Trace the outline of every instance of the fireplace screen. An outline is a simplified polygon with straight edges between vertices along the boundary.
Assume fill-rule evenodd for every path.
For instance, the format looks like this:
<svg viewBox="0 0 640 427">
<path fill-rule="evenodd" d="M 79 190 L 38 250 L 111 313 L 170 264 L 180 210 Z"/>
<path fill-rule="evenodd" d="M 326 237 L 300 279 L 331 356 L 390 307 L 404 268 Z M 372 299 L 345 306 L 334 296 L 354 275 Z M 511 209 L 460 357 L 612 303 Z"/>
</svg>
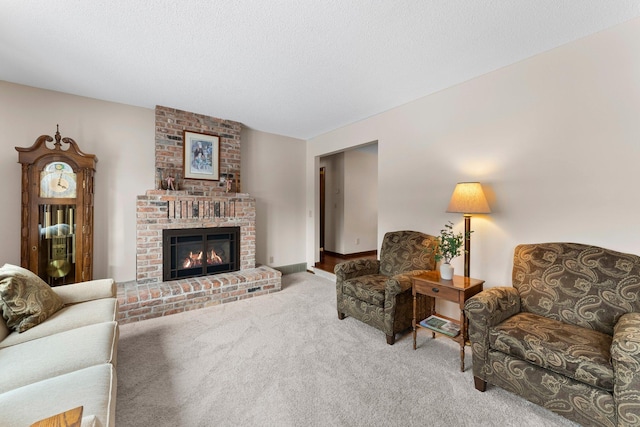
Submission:
<svg viewBox="0 0 640 427">
<path fill-rule="evenodd" d="M 239 270 L 239 243 L 240 227 L 215 227 L 211 228 L 181 229 L 163 229 L 163 280 L 167 281 L 172 280 L 235 271 Z"/>
</svg>

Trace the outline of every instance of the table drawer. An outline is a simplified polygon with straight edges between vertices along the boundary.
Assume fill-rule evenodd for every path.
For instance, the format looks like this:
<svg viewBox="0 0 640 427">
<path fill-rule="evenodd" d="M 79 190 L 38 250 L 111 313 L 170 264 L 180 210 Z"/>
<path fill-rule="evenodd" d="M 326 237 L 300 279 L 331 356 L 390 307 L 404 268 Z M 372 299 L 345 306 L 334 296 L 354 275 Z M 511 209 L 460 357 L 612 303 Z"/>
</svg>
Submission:
<svg viewBox="0 0 640 427">
<path fill-rule="evenodd" d="M 420 283 L 416 285 L 416 289 L 419 293 L 424 294 L 429 296 L 441 298 L 449 301 L 458 302 L 460 295 L 458 290 L 443 286 L 439 286 L 435 284 Z"/>
</svg>

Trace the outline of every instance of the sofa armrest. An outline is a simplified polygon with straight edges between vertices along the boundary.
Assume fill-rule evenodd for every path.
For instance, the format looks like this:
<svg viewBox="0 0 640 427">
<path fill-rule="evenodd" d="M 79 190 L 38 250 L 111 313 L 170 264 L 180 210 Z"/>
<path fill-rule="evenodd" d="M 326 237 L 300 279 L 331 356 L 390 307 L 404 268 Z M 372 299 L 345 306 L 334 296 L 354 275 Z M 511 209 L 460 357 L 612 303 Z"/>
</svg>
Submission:
<svg viewBox="0 0 640 427">
<path fill-rule="evenodd" d="M 498 324 L 521 311 L 520 296 L 516 289 L 511 287 L 494 287 L 482 291 L 465 302 L 465 312 L 468 319 L 484 329 Z"/>
<path fill-rule="evenodd" d="M 464 310 L 468 323 L 468 335 L 471 342 L 473 362 L 473 370 L 474 376 L 486 380 L 485 372 L 487 368 L 488 352 L 490 347 L 489 340 L 489 329 L 521 311 L 521 303 L 519 294 L 515 288 L 509 287 L 493 287 L 485 290 L 475 295 L 466 301 Z"/>
<path fill-rule="evenodd" d="M 352 278 L 379 273 L 380 261 L 371 259 L 357 259 L 340 263 L 335 266 L 334 271 L 338 283 Z"/>
<path fill-rule="evenodd" d="M 620 317 L 614 328 L 613 338 L 611 348 L 611 357 L 614 373 L 614 400 L 625 404 L 617 404 L 618 418 L 619 422 L 626 425 L 640 425 L 640 313 L 627 313 Z"/>
<path fill-rule="evenodd" d="M 73 304 L 93 300 L 105 298 L 115 298 L 117 293 L 116 282 L 112 279 L 99 279 L 90 281 L 53 287 L 52 290 L 59 295 L 65 305 Z"/>
</svg>

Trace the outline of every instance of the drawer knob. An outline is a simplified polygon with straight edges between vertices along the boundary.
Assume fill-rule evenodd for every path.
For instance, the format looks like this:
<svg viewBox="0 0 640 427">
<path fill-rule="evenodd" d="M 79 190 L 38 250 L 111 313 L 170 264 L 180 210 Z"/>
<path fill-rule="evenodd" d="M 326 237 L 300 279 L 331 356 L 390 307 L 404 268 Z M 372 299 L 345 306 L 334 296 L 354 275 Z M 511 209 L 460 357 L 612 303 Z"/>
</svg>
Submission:
<svg viewBox="0 0 640 427">
<path fill-rule="evenodd" d="M 434 287 L 433 289 L 432 287 L 432 291 L 435 293 L 438 293 L 439 291 L 439 289 Z"/>
</svg>

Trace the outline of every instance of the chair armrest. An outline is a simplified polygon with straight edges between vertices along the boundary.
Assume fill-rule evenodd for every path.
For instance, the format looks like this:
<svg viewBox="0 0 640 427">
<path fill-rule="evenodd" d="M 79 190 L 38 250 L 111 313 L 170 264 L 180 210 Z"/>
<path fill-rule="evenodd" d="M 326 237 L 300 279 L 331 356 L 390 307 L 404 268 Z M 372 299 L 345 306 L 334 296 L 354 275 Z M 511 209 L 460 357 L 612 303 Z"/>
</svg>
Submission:
<svg viewBox="0 0 640 427">
<path fill-rule="evenodd" d="M 640 323 L 640 313 L 628 313 L 621 316 L 614 328 L 613 338 L 611 348 L 611 357 L 614 373 L 614 400 L 626 403 L 617 405 L 618 419 L 623 425 L 640 425 Z"/>
<path fill-rule="evenodd" d="M 335 273 L 337 282 L 341 282 L 356 277 L 379 273 L 380 262 L 379 260 L 365 259 L 358 259 L 354 260 L 346 261 L 336 265 L 333 272 Z"/>
<path fill-rule="evenodd" d="M 430 270 L 412 270 L 412 271 L 401 273 L 394 276 L 387 280 L 385 284 L 385 299 L 391 298 L 395 298 L 395 296 L 412 288 L 412 282 L 411 277 L 419 275 L 427 272 Z"/>
<path fill-rule="evenodd" d="M 93 300 L 105 298 L 115 298 L 117 293 L 116 284 L 113 279 L 100 279 L 90 281 L 53 287 L 52 290 L 59 295 L 65 305 L 73 304 Z"/>
</svg>

